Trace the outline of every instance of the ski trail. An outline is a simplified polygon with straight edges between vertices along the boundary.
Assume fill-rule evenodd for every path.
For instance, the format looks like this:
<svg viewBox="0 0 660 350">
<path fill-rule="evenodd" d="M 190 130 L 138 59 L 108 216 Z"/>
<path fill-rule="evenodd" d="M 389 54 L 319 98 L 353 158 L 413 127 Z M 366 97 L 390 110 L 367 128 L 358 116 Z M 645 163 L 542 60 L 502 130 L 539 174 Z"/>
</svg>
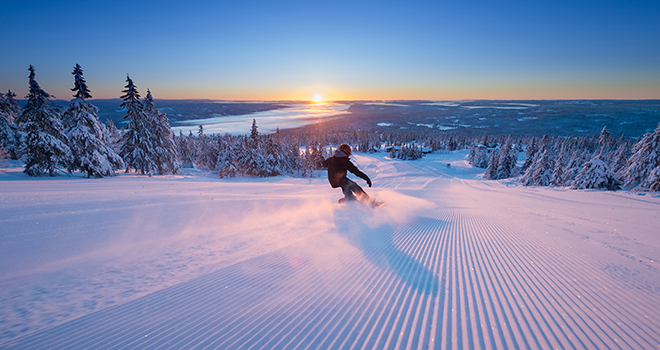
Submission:
<svg viewBox="0 0 660 350">
<path fill-rule="evenodd" d="M 626 290 L 613 285 L 600 289 L 603 279 L 602 272 L 592 268 L 570 269 L 562 261 L 567 254 L 517 229 L 500 225 L 453 208 L 445 210 L 435 218 L 422 217 L 403 227 L 359 227 L 360 240 L 351 241 L 344 236 L 316 236 L 298 244 L 226 268 L 198 279 L 157 292 L 129 303 L 96 313 L 10 343 L 9 348 L 188 348 L 324 348 L 331 349 L 408 348 L 469 349 L 488 348 L 645 348 L 658 346 L 658 325 L 646 318 L 649 306 L 635 303 Z M 323 246 L 329 253 L 320 258 L 312 247 Z M 292 268 L 292 256 L 303 261 L 302 267 Z M 338 260 L 338 265 L 323 266 Z M 600 286 L 595 288 L 579 280 Z"/>
<path fill-rule="evenodd" d="M 482 192 L 467 180 L 436 179 L 431 166 L 375 164 L 373 170 L 383 169 L 379 179 L 385 180 L 394 172 L 412 174 L 420 179 L 407 187 L 400 182 L 391 181 L 389 186 L 374 192 L 381 197 L 392 199 L 387 206 L 374 210 L 350 205 L 329 207 L 333 227 L 307 236 L 278 249 L 221 268 L 213 272 L 101 311 L 9 341 L 4 346 L 14 349 L 66 348 L 71 349 L 106 348 L 174 349 L 185 348 L 214 349 L 580 349 L 586 348 L 643 349 L 660 347 L 660 308 L 651 289 L 633 288 L 612 278 L 598 260 L 553 235 L 549 224 L 547 233 L 533 231 L 524 224 L 497 211 L 483 210 L 485 205 L 470 196 Z M 488 192 L 495 197 L 499 190 L 494 187 Z M 459 189 L 454 194 L 448 188 Z M 429 199 L 429 203 L 414 198 Z"/>
</svg>

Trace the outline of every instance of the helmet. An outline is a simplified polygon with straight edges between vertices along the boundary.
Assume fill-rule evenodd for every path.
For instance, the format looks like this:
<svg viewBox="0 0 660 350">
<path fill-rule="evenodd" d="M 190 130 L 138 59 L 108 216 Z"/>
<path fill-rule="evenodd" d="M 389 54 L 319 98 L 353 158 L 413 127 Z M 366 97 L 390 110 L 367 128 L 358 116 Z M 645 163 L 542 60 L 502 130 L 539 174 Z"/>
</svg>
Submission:
<svg viewBox="0 0 660 350">
<path fill-rule="evenodd" d="M 339 148 L 339 150 L 340 150 L 344 151 L 349 157 L 351 154 L 351 147 L 346 144 L 341 144 Z"/>
</svg>

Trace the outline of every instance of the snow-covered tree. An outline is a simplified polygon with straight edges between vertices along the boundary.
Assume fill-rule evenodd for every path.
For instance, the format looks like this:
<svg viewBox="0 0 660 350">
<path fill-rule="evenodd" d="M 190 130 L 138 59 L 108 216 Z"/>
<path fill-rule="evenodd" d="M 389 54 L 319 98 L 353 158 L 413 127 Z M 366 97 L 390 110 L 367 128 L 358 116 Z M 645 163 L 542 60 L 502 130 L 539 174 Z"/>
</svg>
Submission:
<svg viewBox="0 0 660 350">
<path fill-rule="evenodd" d="M 470 152 L 468 156 L 468 162 L 475 167 L 482 168 L 486 168 L 488 164 L 489 156 L 486 147 L 481 144 L 471 144 L 470 148 Z"/>
<path fill-rule="evenodd" d="M 629 160 L 628 165 L 623 177 L 624 179 L 625 187 L 632 188 L 643 185 L 640 187 L 649 189 L 647 179 L 653 170 L 660 165 L 660 122 L 653 133 L 646 133 L 642 139 L 635 143 L 632 152 L 633 153 Z"/>
<path fill-rule="evenodd" d="M 217 150 L 218 152 L 218 147 L 216 143 L 212 137 L 205 135 L 202 124 L 199 127 L 198 136 L 196 140 L 196 150 L 195 167 L 200 169 L 209 170 L 214 170 L 217 166 L 218 157 Z"/>
<path fill-rule="evenodd" d="M 611 134 L 607 129 L 605 125 L 600 133 L 598 140 L 598 144 L 603 152 L 608 152 L 612 145 L 614 140 L 612 139 Z"/>
<path fill-rule="evenodd" d="M 0 144 L 0 164 L 3 164 L 6 160 L 10 158 L 10 154 L 6 151 L 4 147 Z"/>
<path fill-rule="evenodd" d="M 126 114 L 123 119 L 128 119 L 127 129 L 124 133 L 120 153 L 126 165 L 126 173 L 130 168 L 134 169 L 142 174 L 150 174 L 157 171 L 157 155 L 152 140 L 153 140 L 151 126 L 149 119 L 145 113 L 143 105 L 140 100 L 140 96 L 138 91 L 131 78 L 127 75 L 127 84 L 122 92 L 125 94 L 120 97 L 125 101 L 120 106 L 126 110 Z"/>
<path fill-rule="evenodd" d="M 3 146 L 3 149 L 7 151 L 11 158 L 16 159 L 20 141 L 20 135 L 17 127 L 15 124 L 15 120 L 20 110 L 20 105 L 18 108 L 18 113 L 13 107 L 17 102 L 12 98 L 16 96 L 10 89 L 7 94 L 0 93 L 0 146 Z"/>
<path fill-rule="evenodd" d="M 490 180 L 496 180 L 498 179 L 498 175 L 497 171 L 499 164 L 499 159 L 498 152 L 496 149 L 492 149 L 489 158 L 488 164 L 485 171 L 484 178 Z"/>
<path fill-rule="evenodd" d="M 512 138 L 508 137 L 500 150 L 499 159 L 497 169 L 497 179 L 505 179 L 511 177 L 517 162 L 517 148 L 512 146 Z"/>
<path fill-rule="evenodd" d="M 531 165 L 526 170 L 520 180 L 523 185 L 529 186 L 533 185 L 538 186 L 548 186 L 552 177 L 555 162 L 553 157 L 549 138 L 545 135 L 540 143 L 540 148 L 535 155 Z"/>
<path fill-rule="evenodd" d="M 615 178 L 608 165 L 604 161 L 599 158 L 594 158 L 587 162 L 584 166 L 573 182 L 570 188 L 577 189 L 603 189 L 616 190 L 618 187 L 618 183 Z"/>
<path fill-rule="evenodd" d="M 565 186 L 571 185 L 574 180 L 575 179 L 585 163 L 590 159 L 585 155 L 583 150 L 579 148 L 575 148 L 572 153 L 569 161 L 565 168 L 563 182 Z"/>
<path fill-rule="evenodd" d="M 189 138 L 183 135 L 183 133 L 180 129 L 179 135 L 176 139 L 177 143 L 177 150 L 181 164 L 181 168 L 193 168 L 194 160 L 192 148 L 194 147 L 194 143 L 189 142 Z"/>
<path fill-rule="evenodd" d="M 10 90 L 5 94 L 0 94 L 0 114 L 4 116 L 10 123 L 16 123 L 16 119 L 21 115 L 21 108 L 19 103 L 15 98 L 16 94 Z"/>
<path fill-rule="evenodd" d="M 652 191 L 656 192 L 660 191 L 660 166 L 658 166 L 651 171 L 648 177 L 644 181 L 641 186 L 643 188 L 647 188 L 651 190 Z"/>
<path fill-rule="evenodd" d="M 107 118 L 105 124 L 101 124 L 104 134 L 104 141 L 106 145 L 110 146 L 114 149 L 117 154 L 119 154 L 120 147 L 120 143 L 122 135 L 115 125 L 113 121 Z"/>
<path fill-rule="evenodd" d="M 565 168 L 566 156 L 566 152 L 564 148 L 560 153 L 556 160 L 554 165 L 554 169 L 549 184 L 553 186 L 564 186 Z"/>
<path fill-rule="evenodd" d="M 251 127 L 251 131 L 249 136 L 248 147 L 255 148 L 255 150 L 258 146 L 259 142 L 259 135 L 258 128 L 256 123 L 256 119 L 253 119 L 253 122 Z"/>
<path fill-rule="evenodd" d="M 615 174 L 620 174 L 621 170 L 625 168 L 630 157 L 630 148 L 629 150 L 630 145 L 626 142 L 620 142 L 618 147 L 616 151 L 612 155 L 610 159 L 610 167 Z"/>
<path fill-rule="evenodd" d="M 144 100 L 144 110 L 151 125 L 152 144 L 155 146 L 157 170 L 159 174 L 176 174 L 179 170 L 178 154 L 171 130 L 168 118 L 166 114 L 161 112 L 155 107 L 153 98 L 149 89 Z"/>
<path fill-rule="evenodd" d="M 527 146 L 526 151 L 526 155 L 525 160 L 521 168 L 521 172 L 526 172 L 528 168 L 532 165 L 537 151 L 536 138 L 532 138 L 531 143 Z"/>
<path fill-rule="evenodd" d="M 282 173 L 281 162 L 282 157 L 281 154 L 281 150 L 279 146 L 272 137 L 267 137 L 262 144 L 262 150 L 265 154 L 265 163 L 267 176 L 274 176 L 278 175 Z"/>
<path fill-rule="evenodd" d="M 30 86 L 26 105 L 17 121 L 22 127 L 25 132 L 25 141 L 22 145 L 21 153 L 25 156 L 25 173 L 30 176 L 38 176 L 46 172 L 53 177 L 58 169 L 66 169 L 72 159 L 72 153 L 67 144 L 67 140 L 58 111 L 51 105 L 51 96 L 40 87 L 36 80 L 34 67 L 30 64 L 29 86 Z"/>
<path fill-rule="evenodd" d="M 219 144 L 220 146 L 216 170 L 221 178 L 231 177 L 235 177 L 239 172 L 237 155 L 235 154 L 237 147 L 236 140 L 228 138 Z"/>
<path fill-rule="evenodd" d="M 123 160 L 115 151 L 112 145 L 104 143 L 104 127 L 98 120 L 98 108 L 85 100 L 92 97 L 83 75 L 82 68 L 77 63 L 72 73 L 74 77 L 74 87 L 72 91 L 76 92 L 75 97 L 70 103 L 68 108 L 63 115 L 67 127 L 66 134 L 68 138 L 68 143 L 73 155 L 72 161 L 69 165 L 69 171 L 79 170 L 89 177 L 96 176 L 111 175 L 118 169 L 124 166 Z"/>
</svg>

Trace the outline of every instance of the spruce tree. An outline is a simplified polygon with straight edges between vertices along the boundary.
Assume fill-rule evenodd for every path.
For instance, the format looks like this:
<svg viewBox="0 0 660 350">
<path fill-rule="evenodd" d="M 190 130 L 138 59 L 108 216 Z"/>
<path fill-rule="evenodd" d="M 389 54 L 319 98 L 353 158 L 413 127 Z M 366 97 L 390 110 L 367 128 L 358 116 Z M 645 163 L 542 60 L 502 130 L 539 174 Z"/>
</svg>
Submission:
<svg viewBox="0 0 660 350">
<path fill-rule="evenodd" d="M 238 166 L 238 162 L 235 154 L 236 146 L 237 148 L 235 141 L 228 137 L 221 143 L 220 147 L 218 159 L 216 167 L 219 177 L 223 178 L 230 177 L 235 177 L 239 171 Z"/>
<path fill-rule="evenodd" d="M 0 146 L 3 146 L 3 149 L 7 151 L 11 158 L 16 159 L 20 142 L 20 135 L 17 126 L 14 124 L 16 115 L 13 109 L 10 100 L 13 94 L 10 89 L 7 94 L 0 93 Z"/>
<path fill-rule="evenodd" d="M 178 152 L 173 137 L 167 115 L 156 108 L 150 91 L 148 90 L 147 95 L 144 100 L 144 110 L 151 125 L 152 135 L 152 143 L 155 147 L 157 168 L 158 174 L 176 174 L 179 170 Z"/>
<path fill-rule="evenodd" d="M 562 149 L 554 164 L 554 168 L 551 179 L 550 178 L 549 184 L 553 186 L 564 186 L 565 168 L 566 150 Z"/>
<path fill-rule="evenodd" d="M 586 163 L 573 182 L 571 188 L 576 189 L 603 189 L 616 190 L 618 187 L 618 183 L 615 178 L 608 165 L 599 158 L 594 158 Z"/>
<path fill-rule="evenodd" d="M 53 177 L 58 169 L 66 169 L 72 159 L 72 153 L 67 144 L 67 140 L 58 112 L 50 100 L 52 97 L 40 87 L 36 80 L 34 67 L 30 64 L 29 86 L 30 86 L 26 105 L 17 121 L 22 127 L 25 132 L 25 143 L 22 147 L 21 153 L 25 155 L 25 173 L 30 176 L 38 176 L 46 172 Z"/>
<path fill-rule="evenodd" d="M 256 123 L 256 119 L 253 119 L 253 123 L 252 123 L 248 146 L 252 148 L 257 148 L 259 143 L 259 137 L 258 128 Z"/>
<path fill-rule="evenodd" d="M 500 157 L 498 162 L 497 173 L 497 179 L 505 179 L 511 177 L 512 173 L 517 161 L 517 148 L 512 146 L 512 138 L 509 136 L 500 151 Z"/>
<path fill-rule="evenodd" d="M 629 188 L 634 188 L 638 186 L 642 188 L 648 189 L 649 183 L 647 179 L 653 170 L 660 165 L 660 122 L 653 133 L 646 133 L 643 138 L 636 143 L 633 147 L 632 153 L 626 170 L 624 176 L 625 186 Z"/>
<path fill-rule="evenodd" d="M 196 141 L 196 146 L 197 156 L 195 162 L 195 167 L 200 169 L 207 170 L 213 170 L 217 165 L 217 156 L 215 148 L 213 144 L 213 140 L 208 136 L 204 134 L 203 127 L 204 126 L 200 125 L 198 131 L 198 137 Z"/>
<path fill-rule="evenodd" d="M 0 113 L 4 115 L 11 123 L 16 123 L 16 119 L 21 115 L 21 108 L 19 102 L 15 98 L 16 94 L 9 89 L 8 92 L 2 96 L 0 99 Z"/>
<path fill-rule="evenodd" d="M 537 151 L 536 138 L 532 138 L 531 142 L 527 147 L 525 160 L 521 168 L 521 171 L 524 172 L 532 165 Z"/>
<path fill-rule="evenodd" d="M 180 129 L 177 139 L 177 150 L 181 164 L 181 168 L 193 168 L 193 163 L 194 161 L 192 156 L 191 147 L 186 136 L 185 137 Z"/>
<path fill-rule="evenodd" d="M 106 145 L 111 146 L 116 153 L 119 154 L 120 147 L 120 143 L 122 135 L 115 125 L 113 121 L 107 118 L 105 124 L 104 122 L 105 127 L 103 128 L 104 132 L 104 141 Z"/>
<path fill-rule="evenodd" d="M 98 120 L 98 108 L 85 100 L 92 97 L 83 75 L 81 66 L 76 64 L 72 73 L 74 77 L 74 86 L 71 90 L 77 93 L 74 96 L 63 116 L 67 128 L 66 132 L 71 150 L 74 158 L 69 165 L 69 171 L 79 170 L 89 177 L 96 176 L 111 175 L 118 169 L 123 167 L 124 163 L 120 156 L 116 153 L 111 143 L 105 144 L 104 126 Z"/>
<path fill-rule="evenodd" d="M 649 175 L 643 183 L 641 187 L 647 188 L 651 190 L 652 191 L 656 192 L 660 191 L 660 166 L 658 166 L 651 171 Z"/>
<path fill-rule="evenodd" d="M 488 165 L 487 165 L 485 173 L 484 178 L 490 180 L 496 180 L 498 179 L 498 175 L 497 170 L 499 165 L 499 161 L 498 152 L 496 149 L 492 149 L 489 158 Z"/>
<path fill-rule="evenodd" d="M 125 90 L 121 97 L 124 102 L 119 106 L 126 110 L 126 114 L 123 119 L 128 119 L 127 129 L 123 136 L 123 143 L 120 150 L 120 154 L 124 160 L 127 173 L 131 168 L 143 174 L 150 174 L 157 170 L 157 155 L 152 141 L 153 139 L 151 127 L 149 120 L 144 111 L 144 107 L 140 100 L 140 96 L 138 91 L 131 78 L 127 75 Z"/>
</svg>

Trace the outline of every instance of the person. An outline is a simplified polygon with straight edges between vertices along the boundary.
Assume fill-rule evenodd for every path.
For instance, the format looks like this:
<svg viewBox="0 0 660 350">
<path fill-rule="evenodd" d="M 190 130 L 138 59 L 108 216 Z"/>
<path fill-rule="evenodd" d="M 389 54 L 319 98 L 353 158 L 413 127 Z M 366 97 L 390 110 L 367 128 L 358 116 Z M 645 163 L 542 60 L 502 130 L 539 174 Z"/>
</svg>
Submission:
<svg viewBox="0 0 660 350">
<path fill-rule="evenodd" d="M 368 186 L 371 187 L 372 183 L 369 177 L 355 166 L 349 159 L 351 152 L 351 148 L 346 144 L 341 144 L 332 157 L 330 157 L 323 161 L 323 166 L 327 168 L 328 172 L 328 179 L 332 188 L 336 188 L 341 187 L 343 193 L 345 197 L 340 199 L 340 203 L 347 201 L 352 201 L 359 200 L 363 202 L 371 202 L 370 198 L 362 188 L 355 182 L 347 178 L 347 170 L 365 180 Z"/>
</svg>

